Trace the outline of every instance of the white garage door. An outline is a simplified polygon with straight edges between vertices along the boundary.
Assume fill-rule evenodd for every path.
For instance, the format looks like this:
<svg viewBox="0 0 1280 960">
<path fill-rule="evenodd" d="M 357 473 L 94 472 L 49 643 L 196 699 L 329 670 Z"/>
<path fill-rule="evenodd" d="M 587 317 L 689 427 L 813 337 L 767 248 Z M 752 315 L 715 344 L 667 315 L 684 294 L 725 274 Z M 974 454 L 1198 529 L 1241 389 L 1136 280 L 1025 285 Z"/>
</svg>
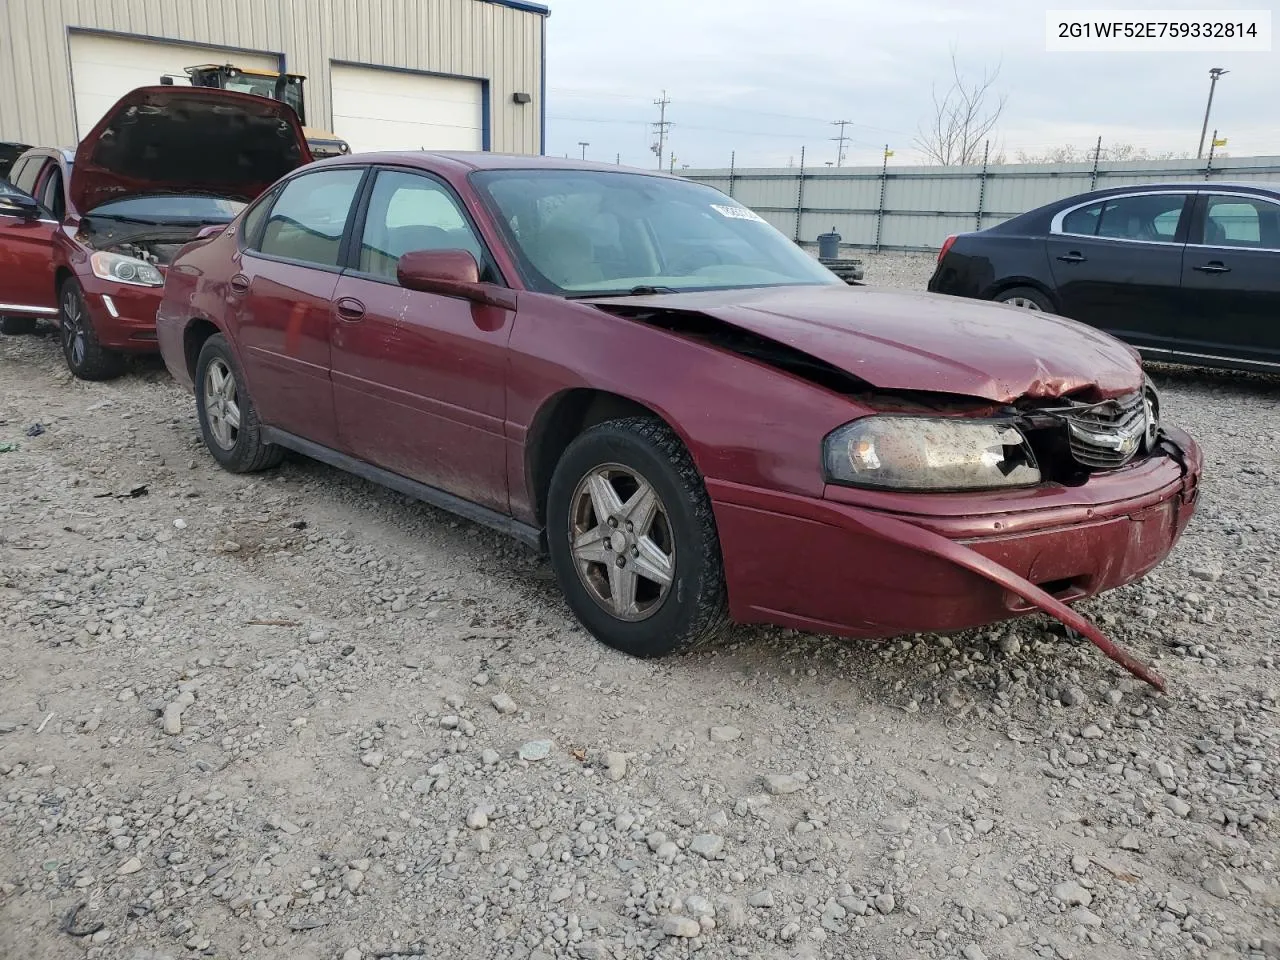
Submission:
<svg viewBox="0 0 1280 960">
<path fill-rule="evenodd" d="M 169 43 L 150 40 L 88 34 L 72 32 L 70 39 L 74 98 L 78 137 L 86 135 L 104 114 L 123 94 L 137 87 L 158 85 L 163 74 L 175 74 L 185 82 L 184 67 L 207 63 L 231 63 L 243 67 L 270 70 L 279 70 L 279 59 L 272 55 Z"/>
<path fill-rule="evenodd" d="M 333 132 L 350 144 L 353 152 L 377 150 L 483 150 L 483 89 L 480 81 L 424 75 L 366 67 L 333 64 L 331 76 Z"/>
</svg>

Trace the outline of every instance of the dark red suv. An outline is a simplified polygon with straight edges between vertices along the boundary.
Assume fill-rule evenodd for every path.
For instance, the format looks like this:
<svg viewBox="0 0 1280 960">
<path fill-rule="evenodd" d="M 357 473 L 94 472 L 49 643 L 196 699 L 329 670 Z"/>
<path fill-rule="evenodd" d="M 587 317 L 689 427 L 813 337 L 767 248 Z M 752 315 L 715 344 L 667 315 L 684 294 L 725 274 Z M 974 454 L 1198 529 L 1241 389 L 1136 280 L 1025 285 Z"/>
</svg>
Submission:
<svg viewBox="0 0 1280 960">
<path fill-rule="evenodd" d="M 311 159 L 297 116 L 285 104 L 252 95 L 199 88 L 159 87 L 132 90 L 113 107 L 75 150 L 33 148 L 20 155 L 8 173 L 11 186 L 0 196 L 0 324 L 5 333 L 29 332 L 40 317 L 58 325 L 66 362 L 75 376 L 94 381 L 119 375 L 125 353 L 156 351 L 155 316 L 168 263 L 179 249 L 205 229 L 223 226 L 280 175 Z"/>
<path fill-rule="evenodd" d="M 193 391 L 207 449 L 227 469 L 239 472 L 273 466 L 290 448 L 545 547 L 570 606 L 598 639 L 635 655 L 653 656 L 695 645 L 731 618 L 855 636 L 962 628 L 1044 609 L 1107 648 L 1107 641 L 1067 604 L 1140 578 L 1167 555 L 1193 513 L 1201 464 L 1196 443 L 1159 419 L 1159 400 L 1134 351 L 1110 336 L 1065 319 L 955 298 L 850 287 L 743 205 L 708 187 L 669 176 L 543 158 L 404 152 L 319 161 L 283 179 L 218 236 L 189 245 L 170 267 L 157 321 L 167 368 Z"/>
</svg>

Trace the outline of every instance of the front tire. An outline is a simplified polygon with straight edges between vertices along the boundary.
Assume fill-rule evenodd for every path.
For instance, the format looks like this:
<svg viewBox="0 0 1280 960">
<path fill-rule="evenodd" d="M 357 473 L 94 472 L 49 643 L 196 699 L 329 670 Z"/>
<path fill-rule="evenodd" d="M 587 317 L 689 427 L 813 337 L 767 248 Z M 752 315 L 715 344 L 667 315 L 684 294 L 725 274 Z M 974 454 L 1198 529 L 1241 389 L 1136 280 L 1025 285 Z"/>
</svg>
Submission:
<svg viewBox="0 0 1280 960">
<path fill-rule="evenodd" d="M 993 298 L 994 301 L 1034 312 L 1054 312 L 1055 308 L 1048 298 L 1040 291 L 1032 287 L 1022 286 L 1002 291 Z"/>
<path fill-rule="evenodd" d="M 60 342 L 68 368 L 77 378 L 88 381 L 103 381 L 117 378 L 123 374 L 126 365 L 123 356 L 117 352 L 102 347 L 98 341 L 79 283 L 70 278 L 61 287 L 59 298 L 59 324 Z"/>
<path fill-rule="evenodd" d="M 283 449 L 262 439 L 260 422 L 241 369 L 223 336 L 216 333 L 203 343 L 196 365 L 195 388 L 198 419 L 206 447 L 222 467 L 233 473 L 257 472 L 278 465 L 283 457 Z"/>
<path fill-rule="evenodd" d="M 599 641 L 629 655 L 647 659 L 686 650 L 715 637 L 726 621 L 727 596 L 720 547 L 709 496 L 688 452 L 670 427 L 652 418 L 635 417 L 604 422 L 585 431 L 568 446 L 555 469 L 548 494 L 548 549 L 558 582 L 574 614 Z"/>
</svg>

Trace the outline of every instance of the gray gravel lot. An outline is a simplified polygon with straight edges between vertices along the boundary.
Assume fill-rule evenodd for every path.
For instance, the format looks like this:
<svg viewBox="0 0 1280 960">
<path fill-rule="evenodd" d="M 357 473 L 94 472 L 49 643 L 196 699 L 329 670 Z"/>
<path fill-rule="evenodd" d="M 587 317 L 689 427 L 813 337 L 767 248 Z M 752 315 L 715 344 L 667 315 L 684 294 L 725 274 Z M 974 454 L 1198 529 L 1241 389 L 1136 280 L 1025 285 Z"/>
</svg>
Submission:
<svg viewBox="0 0 1280 960">
<path fill-rule="evenodd" d="M 417 955 L 454 958 L 841 957 L 915 958 L 1280 958 L 1280 577 L 1280 379 L 1153 367 L 1169 418 L 1200 438 L 1208 463 L 1201 510 L 1173 557 L 1144 581 L 1083 604 L 1082 610 L 1166 675 L 1171 691 L 1158 696 L 1040 616 L 963 634 L 853 643 L 771 629 L 738 629 L 723 648 L 662 662 L 631 661 L 596 644 L 573 623 L 542 561 L 501 537 L 304 459 L 250 478 L 224 474 L 201 448 L 191 400 L 153 362 L 108 385 L 70 380 L 51 337 L 0 338 L 0 438 L 19 447 L 0 456 L 0 957 L 144 959 L 241 956 L 291 960 Z M 921 289 L 933 257 L 867 256 L 868 282 Z"/>
</svg>

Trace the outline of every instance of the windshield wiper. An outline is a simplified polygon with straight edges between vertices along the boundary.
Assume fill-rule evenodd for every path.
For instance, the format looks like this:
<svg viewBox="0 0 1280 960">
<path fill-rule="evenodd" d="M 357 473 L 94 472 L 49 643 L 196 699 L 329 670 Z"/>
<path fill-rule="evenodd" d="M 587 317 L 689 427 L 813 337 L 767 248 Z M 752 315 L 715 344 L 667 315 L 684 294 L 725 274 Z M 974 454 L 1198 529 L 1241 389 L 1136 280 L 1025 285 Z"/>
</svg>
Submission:
<svg viewBox="0 0 1280 960">
<path fill-rule="evenodd" d="M 115 221 L 125 222 L 144 225 L 160 225 L 164 222 L 151 219 L 140 218 L 117 214 L 111 214 L 92 213 L 85 215 L 84 219 L 92 220 L 101 219 L 109 219 Z"/>
</svg>

